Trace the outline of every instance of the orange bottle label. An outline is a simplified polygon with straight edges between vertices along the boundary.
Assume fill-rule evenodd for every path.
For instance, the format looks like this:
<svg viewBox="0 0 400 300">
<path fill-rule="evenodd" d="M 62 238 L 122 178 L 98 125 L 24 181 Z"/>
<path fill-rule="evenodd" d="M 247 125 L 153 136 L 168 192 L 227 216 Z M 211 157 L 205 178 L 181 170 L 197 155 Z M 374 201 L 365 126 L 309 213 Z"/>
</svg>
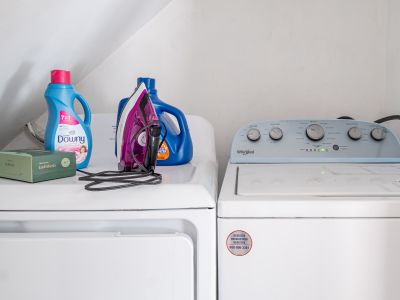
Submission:
<svg viewBox="0 0 400 300">
<path fill-rule="evenodd" d="M 165 160 L 169 158 L 170 152 L 168 147 L 164 141 L 159 149 L 157 157 L 157 160 Z"/>
</svg>

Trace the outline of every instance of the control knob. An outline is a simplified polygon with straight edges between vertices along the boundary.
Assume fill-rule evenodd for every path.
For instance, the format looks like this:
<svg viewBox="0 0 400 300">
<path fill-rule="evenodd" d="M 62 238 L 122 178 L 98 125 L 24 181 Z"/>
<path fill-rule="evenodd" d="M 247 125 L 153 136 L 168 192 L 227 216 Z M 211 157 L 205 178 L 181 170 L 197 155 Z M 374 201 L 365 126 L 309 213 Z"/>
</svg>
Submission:
<svg viewBox="0 0 400 300">
<path fill-rule="evenodd" d="M 252 141 L 250 142 L 255 142 L 259 140 L 261 138 L 261 134 L 259 130 L 255 128 L 252 128 L 248 130 L 247 135 L 248 140 Z"/>
<path fill-rule="evenodd" d="M 349 137 L 353 140 L 357 140 L 361 139 L 362 135 L 362 132 L 360 128 L 356 127 L 351 127 L 348 131 L 348 133 L 347 131 Z"/>
<path fill-rule="evenodd" d="M 377 128 L 372 129 L 370 134 L 373 139 L 377 141 L 382 141 L 386 136 L 386 132 L 385 128 L 381 127 L 377 127 Z"/>
<path fill-rule="evenodd" d="M 277 141 L 281 139 L 282 139 L 283 135 L 283 133 L 282 129 L 278 127 L 275 127 L 270 130 L 269 135 L 271 139 Z"/>
<path fill-rule="evenodd" d="M 310 124 L 306 129 L 306 135 L 309 139 L 313 141 L 317 141 L 321 140 L 324 136 L 325 135 L 324 130 L 319 124 Z"/>
</svg>

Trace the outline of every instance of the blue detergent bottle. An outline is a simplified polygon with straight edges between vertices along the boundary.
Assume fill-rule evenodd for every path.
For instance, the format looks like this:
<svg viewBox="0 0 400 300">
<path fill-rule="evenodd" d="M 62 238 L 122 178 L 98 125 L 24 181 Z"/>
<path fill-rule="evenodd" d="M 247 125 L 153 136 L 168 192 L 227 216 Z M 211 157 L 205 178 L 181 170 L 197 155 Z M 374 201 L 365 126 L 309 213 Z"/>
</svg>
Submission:
<svg viewBox="0 0 400 300">
<path fill-rule="evenodd" d="M 165 125 L 167 132 L 166 138 L 164 142 L 161 146 L 157 158 L 157 165 L 163 166 L 178 165 L 188 163 L 193 158 L 193 149 L 191 137 L 185 116 L 182 111 L 160 100 L 157 95 L 157 91 L 155 88 L 155 78 L 140 77 L 136 80 L 138 85 L 144 83 L 148 92 L 158 117 Z M 129 98 L 125 98 L 120 101 L 118 111 L 118 119 L 126 102 Z M 176 126 L 169 114 L 174 116 L 176 119 L 179 127 Z M 162 132 L 161 140 L 164 137 Z"/>
<path fill-rule="evenodd" d="M 92 138 L 90 129 L 91 115 L 88 103 L 81 95 L 76 92 L 70 82 L 70 72 L 63 70 L 53 70 L 51 73 L 51 82 L 48 86 L 45 93 L 48 109 L 48 120 L 45 135 L 45 149 L 52 151 L 74 152 L 76 156 L 77 169 L 87 168 L 90 159 L 92 148 Z M 75 99 L 79 101 L 83 108 L 85 117 L 83 121 L 74 110 L 74 105 Z"/>
</svg>

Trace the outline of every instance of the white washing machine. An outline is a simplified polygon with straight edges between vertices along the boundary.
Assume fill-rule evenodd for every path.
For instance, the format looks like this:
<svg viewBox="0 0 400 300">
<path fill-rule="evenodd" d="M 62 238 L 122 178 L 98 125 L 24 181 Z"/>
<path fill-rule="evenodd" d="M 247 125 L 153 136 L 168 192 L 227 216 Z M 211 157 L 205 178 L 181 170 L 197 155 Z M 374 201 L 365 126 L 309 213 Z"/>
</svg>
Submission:
<svg viewBox="0 0 400 300">
<path fill-rule="evenodd" d="M 158 167 L 157 171 L 163 173 L 163 184 L 155 186 L 143 186 L 104 192 L 89 192 L 84 189 L 84 184 L 75 177 L 33 184 L 22 183 L 4 179 L 0 179 L 0 299 L 15 300 L 80 300 L 97 299 L 186 300 L 190 299 L 203 300 L 216 299 L 216 217 L 215 208 L 217 183 L 217 166 L 215 154 L 213 128 L 206 120 L 195 116 L 187 116 L 194 147 L 194 157 L 190 164 L 171 167 Z M 94 150 L 90 171 L 116 170 L 117 163 L 114 157 L 114 115 L 94 115 L 92 129 L 94 139 Z"/>
<path fill-rule="evenodd" d="M 400 143 L 391 131 L 378 124 L 348 120 L 314 120 L 302 121 L 291 120 L 287 121 L 261 122 L 252 123 L 238 130 L 233 141 L 231 155 L 218 202 L 218 260 L 219 300 L 396 300 L 400 299 L 400 163 Z"/>
</svg>

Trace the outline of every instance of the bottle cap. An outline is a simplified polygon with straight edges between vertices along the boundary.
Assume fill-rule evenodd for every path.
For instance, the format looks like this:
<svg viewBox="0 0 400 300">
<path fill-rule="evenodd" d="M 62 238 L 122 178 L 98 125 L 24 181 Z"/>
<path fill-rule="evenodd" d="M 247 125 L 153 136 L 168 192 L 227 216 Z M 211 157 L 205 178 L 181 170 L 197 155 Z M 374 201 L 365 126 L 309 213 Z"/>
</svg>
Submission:
<svg viewBox="0 0 400 300">
<path fill-rule="evenodd" d="M 153 78 L 143 77 L 139 77 L 137 80 L 137 84 L 140 85 L 138 84 L 144 83 L 148 92 L 151 93 L 156 91 L 155 86 L 155 79 Z"/>
<path fill-rule="evenodd" d="M 64 70 L 52 70 L 51 73 L 51 83 L 56 84 L 69 84 L 71 83 L 70 78 L 70 71 Z"/>
</svg>

